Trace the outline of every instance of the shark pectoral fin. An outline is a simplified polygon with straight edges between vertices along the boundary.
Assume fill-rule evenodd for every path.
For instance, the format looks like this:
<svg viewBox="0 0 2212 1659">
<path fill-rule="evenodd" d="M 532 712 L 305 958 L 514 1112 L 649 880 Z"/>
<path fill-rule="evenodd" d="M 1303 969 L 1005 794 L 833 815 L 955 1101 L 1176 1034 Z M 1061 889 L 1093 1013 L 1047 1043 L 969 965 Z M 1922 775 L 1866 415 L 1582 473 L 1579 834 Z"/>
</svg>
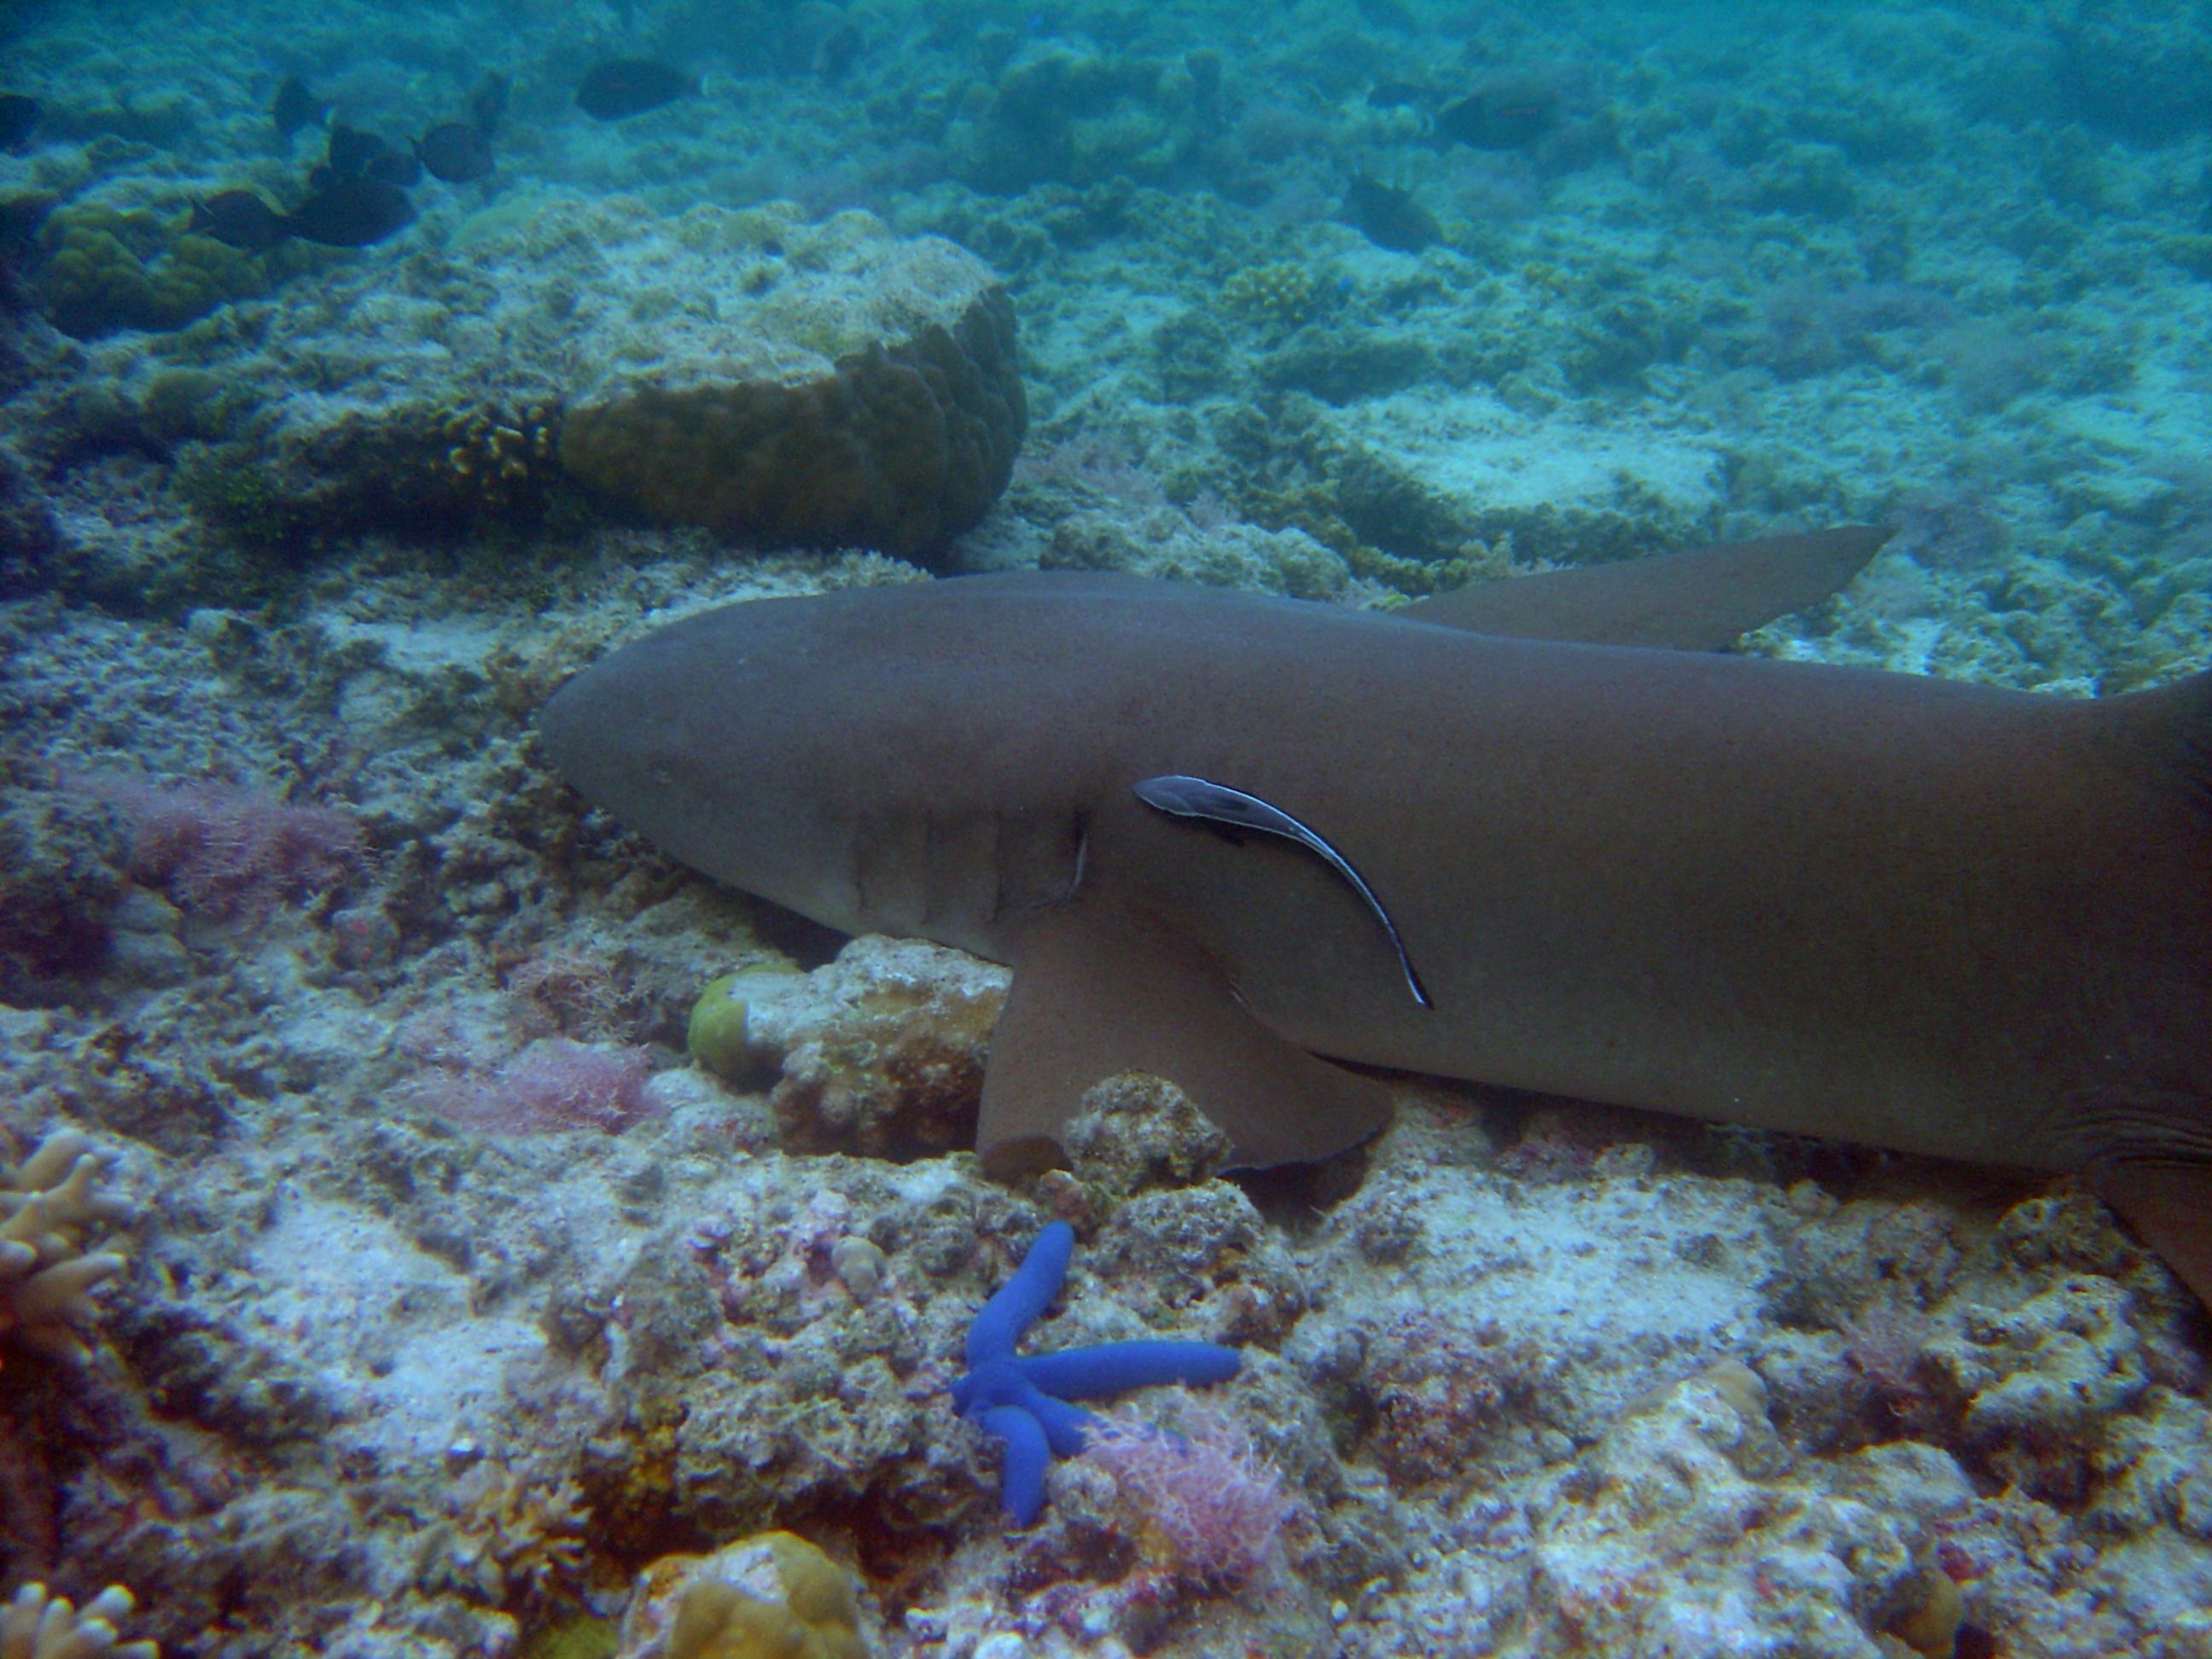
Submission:
<svg viewBox="0 0 2212 1659">
<path fill-rule="evenodd" d="M 1748 630 L 1817 602 L 1846 586 L 1893 532 L 1870 526 L 1844 526 L 1593 566 L 1573 568 L 1475 584 L 1407 605 L 1397 614 L 1407 618 L 1483 634 L 1561 641 L 1695 650 L 1719 650 Z"/>
<path fill-rule="evenodd" d="M 1239 1165 L 1317 1161 L 1378 1132 L 1389 1120 L 1392 1102 L 1386 1086 L 1311 1055 L 1274 1033 L 1252 1016 L 1209 958 L 1187 939 L 1164 927 L 1102 906 L 1076 905 L 1038 918 L 1016 948 L 1012 983 L 994 1036 L 982 1097 L 977 1147 L 996 1177 L 1030 1172 L 1063 1162 L 1060 1136 L 1091 1086 L 1115 1073 L 1134 1071 L 1161 1076 L 1177 1085 L 1233 1140 Z"/>
<path fill-rule="evenodd" d="M 2197 1296 L 2208 1310 L 2212 1310 L 2212 1165 L 2192 1163 L 2112 1162 L 2093 1167 L 2090 1185 Z"/>
</svg>

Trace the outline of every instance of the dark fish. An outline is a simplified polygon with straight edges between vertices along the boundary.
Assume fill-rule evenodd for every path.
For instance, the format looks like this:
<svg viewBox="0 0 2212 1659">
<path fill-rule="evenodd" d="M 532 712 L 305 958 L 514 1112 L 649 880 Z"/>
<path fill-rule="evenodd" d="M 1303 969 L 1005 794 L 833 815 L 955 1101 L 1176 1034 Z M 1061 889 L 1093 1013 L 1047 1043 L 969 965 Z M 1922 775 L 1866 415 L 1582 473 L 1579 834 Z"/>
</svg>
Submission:
<svg viewBox="0 0 2212 1659">
<path fill-rule="evenodd" d="M 494 169 L 494 157 L 483 131 L 466 122 L 451 121 L 438 125 L 414 142 L 414 150 L 423 168 L 438 179 L 451 184 L 466 183 L 483 178 Z"/>
<path fill-rule="evenodd" d="M 24 143 L 41 117 L 42 108 L 38 100 L 27 94 L 8 92 L 0 94 L 0 149 L 15 149 Z"/>
<path fill-rule="evenodd" d="M 465 102 L 469 124 L 487 140 L 495 135 L 507 110 L 512 76 L 503 72 L 490 71 L 481 77 L 471 91 Z"/>
<path fill-rule="evenodd" d="M 322 170 L 329 180 L 355 179 L 367 176 L 372 164 L 390 152 L 390 147 L 377 135 L 341 124 L 331 125 Z"/>
<path fill-rule="evenodd" d="M 1504 76 L 1483 83 L 1465 97 L 1442 107 L 1437 117 L 1437 130 L 1447 137 L 1480 149 L 1506 150 L 1528 148 L 1546 135 L 1557 123 L 1561 99 L 1555 88 L 1530 77 Z"/>
<path fill-rule="evenodd" d="M 404 191 L 387 182 L 368 179 L 337 179 L 314 192 L 283 222 L 289 234 L 325 246 L 357 247 L 368 246 L 393 234 L 412 222 L 415 212 Z"/>
<path fill-rule="evenodd" d="M 209 236 L 230 246 L 250 252 L 259 252 L 275 246 L 289 234 L 284 219 L 255 192 L 243 188 L 227 190 L 204 202 L 194 204 L 187 233 Z"/>
<path fill-rule="evenodd" d="M 1437 220 L 1407 191 L 1384 184 L 1364 174 L 1356 174 L 1347 186 L 1344 207 L 1351 222 L 1376 246 L 1413 254 L 1439 240 L 1443 234 Z"/>
<path fill-rule="evenodd" d="M 331 111 L 331 104 L 316 96 L 301 76 L 287 74 L 279 84 L 271 108 L 271 118 L 280 143 L 289 145 L 295 133 L 301 127 L 323 124 Z"/>
<path fill-rule="evenodd" d="M 369 161 L 361 175 L 366 179 L 384 183 L 403 190 L 412 188 L 421 182 L 423 173 L 422 165 L 413 153 L 388 149 Z"/>
<path fill-rule="evenodd" d="M 653 59 L 617 59 L 595 66 L 583 78 L 575 97 L 576 105 L 597 120 L 608 121 L 635 116 L 664 106 L 680 98 L 697 94 L 700 89 L 699 77 Z"/>
<path fill-rule="evenodd" d="M 0 304 L 4 304 L 7 255 L 27 246 L 57 203 L 57 198 L 41 193 L 0 197 Z"/>
</svg>

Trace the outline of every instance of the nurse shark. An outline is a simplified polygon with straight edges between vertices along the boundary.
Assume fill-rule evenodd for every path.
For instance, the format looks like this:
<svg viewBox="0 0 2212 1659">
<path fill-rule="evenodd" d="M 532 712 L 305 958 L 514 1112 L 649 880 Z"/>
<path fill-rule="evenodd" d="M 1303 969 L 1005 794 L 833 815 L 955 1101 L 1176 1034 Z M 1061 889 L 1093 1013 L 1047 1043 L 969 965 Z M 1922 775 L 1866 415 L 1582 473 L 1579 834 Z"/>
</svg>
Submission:
<svg viewBox="0 0 2212 1659">
<path fill-rule="evenodd" d="M 587 798 L 692 867 L 839 929 L 925 937 L 1012 966 L 981 1101 L 978 1149 L 997 1174 L 1048 1166 L 1087 1087 L 1123 1070 L 1170 1078 L 1230 1135 L 1245 1164 L 1321 1159 L 1373 1133 L 1389 1117 L 1388 1067 L 1962 1159 L 2078 1170 L 2212 1304 L 2212 674 L 2133 695 L 2081 701 L 1897 674 L 1715 653 L 1711 647 L 1844 584 L 1883 538 L 1852 527 L 1485 585 L 1387 614 L 1104 574 L 1036 573 L 970 577 L 738 604 L 685 618 L 619 650 L 561 689 L 539 721 L 553 763 Z"/>
</svg>

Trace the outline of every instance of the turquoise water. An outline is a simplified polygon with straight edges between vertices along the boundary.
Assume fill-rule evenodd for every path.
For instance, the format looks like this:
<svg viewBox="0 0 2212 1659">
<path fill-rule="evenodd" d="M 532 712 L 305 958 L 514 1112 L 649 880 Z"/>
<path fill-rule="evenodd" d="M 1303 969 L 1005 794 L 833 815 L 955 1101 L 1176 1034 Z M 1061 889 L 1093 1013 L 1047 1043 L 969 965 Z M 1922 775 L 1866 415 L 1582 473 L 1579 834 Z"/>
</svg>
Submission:
<svg viewBox="0 0 2212 1659">
<path fill-rule="evenodd" d="M 659 622 L 720 602 L 1034 568 L 1133 573 L 1372 610 L 1479 581 L 1850 523 L 1893 533 L 1843 592 L 1744 635 L 1738 651 L 2084 698 L 2168 685 L 2212 663 L 2212 6 L 1425 4 L 383 3 L 15 4 L 0 12 L 0 1591 L 134 1592 L 124 1631 L 182 1655 L 551 1653 L 555 1636 L 657 1652 L 632 1577 L 655 1559 L 787 1528 L 849 1572 L 869 1651 L 991 1659 L 1024 1653 L 2195 1656 L 2212 1652 L 2212 1494 L 2203 1309 L 2103 1208 L 2064 1180 L 1417 1082 L 1368 1162 L 1291 1194 L 1212 1179 L 1203 1133 L 1167 1110 L 1056 1176 L 1006 1186 L 965 1157 L 1006 970 L 926 942 L 862 942 L 699 878 L 573 793 L 532 732 L 562 680 Z M 1210 1470 L 1063 1457 L 1036 1533 L 998 1513 L 997 1448 L 949 1407 L 968 1319 L 1054 1218 L 1083 1237 L 1046 1349 L 1161 1335 L 1243 1347 L 1237 1383 L 1143 1411 L 1181 1423 Z M 1232 1485 L 1269 1534 L 1211 1577 L 1169 1504 L 1176 1479 Z M 87 1134 L 103 1203 L 34 1227 L 35 1147 L 56 1130 Z M 113 1249 L 82 1290 L 26 1313 L 32 1274 Z"/>
</svg>

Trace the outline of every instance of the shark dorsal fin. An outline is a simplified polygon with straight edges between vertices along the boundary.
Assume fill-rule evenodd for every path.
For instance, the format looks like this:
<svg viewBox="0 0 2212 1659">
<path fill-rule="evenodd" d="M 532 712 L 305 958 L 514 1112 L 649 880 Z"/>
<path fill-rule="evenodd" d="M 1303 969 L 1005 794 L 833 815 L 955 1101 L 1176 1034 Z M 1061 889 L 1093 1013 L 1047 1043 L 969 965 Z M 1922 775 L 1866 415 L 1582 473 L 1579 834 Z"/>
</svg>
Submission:
<svg viewBox="0 0 2212 1659">
<path fill-rule="evenodd" d="M 1843 526 L 1595 566 L 1561 569 L 1478 584 L 1414 603 L 1397 613 L 1410 619 L 1492 635 L 1572 642 L 1692 650 L 1720 650 L 1747 631 L 1815 603 L 1845 586 L 1893 532 L 1875 526 Z"/>
</svg>

